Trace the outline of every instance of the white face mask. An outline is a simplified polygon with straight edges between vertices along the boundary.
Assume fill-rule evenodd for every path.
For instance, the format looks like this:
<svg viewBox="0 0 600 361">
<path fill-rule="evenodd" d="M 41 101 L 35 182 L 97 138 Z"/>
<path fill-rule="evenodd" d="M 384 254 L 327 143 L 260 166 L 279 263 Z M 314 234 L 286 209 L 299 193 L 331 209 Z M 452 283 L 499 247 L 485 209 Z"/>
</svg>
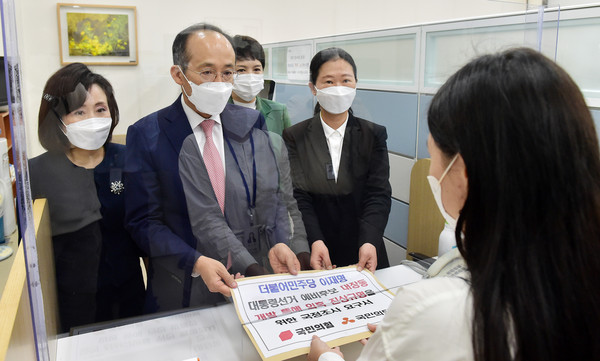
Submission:
<svg viewBox="0 0 600 361">
<path fill-rule="evenodd" d="M 187 97 L 200 113 L 212 115 L 220 114 L 226 106 L 232 91 L 233 85 L 227 82 L 205 82 L 199 85 L 189 81 L 182 70 L 183 75 L 191 87 L 192 91 L 191 95 L 187 94 L 182 85 L 182 90 Z"/>
<path fill-rule="evenodd" d="M 63 132 L 73 146 L 87 150 L 96 150 L 103 146 L 108 137 L 112 123 L 112 119 L 110 118 L 90 118 L 66 125 L 63 122 L 65 129 Z"/>
<path fill-rule="evenodd" d="M 234 81 L 233 90 L 239 97 L 248 102 L 252 101 L 257 95 L 264 87 L 264 74 L 239 74 Z"/>
<path fill-rule="evenodd" d="M 439 181 L 432 175 L 427 176 L 434 198 L 439 209 L 441 213 L 445 220 L 453 231 L 456 227 L 457 220 L 450 216 L 446 211 L 443 205 L 442 198 L 442 194 L 441 183 L 443 179 L 451 168 L 454 163 L 458 157 L 458 153 L 450 163 L 443 173 L 439 180 Z"/>
<path fill-rule="evenodd" d="M 317 99 L 321 107 L 328 112 L 332 114 L 340 114 L 348 110 L 351 106 L 356 94 L 356 89 L 354 88 L 343 86 L 335 86 L 319 89 L 315 85 Z"/>
</svg>

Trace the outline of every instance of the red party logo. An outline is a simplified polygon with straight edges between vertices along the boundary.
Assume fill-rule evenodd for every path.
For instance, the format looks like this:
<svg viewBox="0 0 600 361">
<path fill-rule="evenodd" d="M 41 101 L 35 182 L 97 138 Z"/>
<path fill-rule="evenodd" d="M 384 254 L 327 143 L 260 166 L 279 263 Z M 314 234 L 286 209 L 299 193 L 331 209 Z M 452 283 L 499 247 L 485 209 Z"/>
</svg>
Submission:
<svg viewBox="0 0 600 361">
<path fill-rule="evenodd" d="M 286 341 L 292 338 L 293 335 L 291 331 L 289 330 L 287 330 L 280 333 L 279 337 L 281 340 L 282 341 Z"/>
</svg>

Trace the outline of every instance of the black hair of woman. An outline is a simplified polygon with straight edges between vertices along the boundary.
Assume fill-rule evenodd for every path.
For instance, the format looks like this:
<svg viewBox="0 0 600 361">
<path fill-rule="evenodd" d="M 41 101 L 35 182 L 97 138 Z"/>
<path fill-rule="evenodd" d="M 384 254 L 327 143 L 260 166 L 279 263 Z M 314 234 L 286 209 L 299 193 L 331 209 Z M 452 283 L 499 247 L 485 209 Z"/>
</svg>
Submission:
<svg viewBox="0 0 600 361">
<path fill-rule="evenodd" d="M 236 60 L 258 60 L 264 69 L 265 67 L 265 55 L 264 50 L 262 46 L 258 41 L 253 38 L 249 36 L 243 35 L 235 35 L 232 39 L 232 44 L 234 48 L 236 55 Z"/>
<path fill-rule="evenodd" d="M 531 49 L 519 48 L 477 58 L 459 70 L 437 91 L 428 110 L 428 123 L 431 136 L 448 160 L 458 153 L 464 160 L 468 181 L 467 195 L 456 226 L 457 245 L 471 272 L 474 316 L 472 326 L 472 339 L 476 361 L 600 359 L 600 288 L 597 283 L 600 271 L 600 156 L 596 131 L 590 112 L 578 87 L 565 71 L 551 60 Z"/>
<path fill-rule="evenodd" d="M 329 61 L 340 59 L 344 60 L 350 64 L 353 70 L 355 80 L 357 80 L 357 68 L 355 63 L 351 55 L 343 49 L 335 47 L 331 47 L 322 50 L 315 54 L 312 59 L 309 68 L 310 73 L 309 77 L 311 84 L 316 84 L 319 73 L 322 65 Z M 320 113 L 320 107 L 318 103 L 317 103 L 314 110 L 314 114 Z M 352 112 L 351 107 L 348 111 Z"/>
</svg>

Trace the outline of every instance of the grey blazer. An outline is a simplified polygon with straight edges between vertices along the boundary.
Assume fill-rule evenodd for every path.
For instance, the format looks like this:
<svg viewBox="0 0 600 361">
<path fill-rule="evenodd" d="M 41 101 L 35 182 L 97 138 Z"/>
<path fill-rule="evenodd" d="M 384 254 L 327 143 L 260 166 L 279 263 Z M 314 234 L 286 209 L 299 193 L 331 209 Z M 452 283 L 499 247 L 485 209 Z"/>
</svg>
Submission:
<svg viewBox="0 0 600 361">
<path fill-rule="evenodd" d="M 293 196 L 287 151 L 280 136 L 254 127 L 251 121 L 229 121 L 222 119 L 225 142 L 225 214 L 222 213 L 217 201 L 199 148 L 193 134 L 189 135 L 183 143 L 179 158 L 179 170 L 185 194 L 192 231 L 198 242 L 198 252 L 227 264 L 229 254 L 232 262 L 231 273 L 244 272 L 249 265 L 257 263 L 268 268 L 267 252 L 272 246 L 281 242 L 289 245 L 296 253 L 309 250 L 303 223 L 295 224 L 293 238 L 288 211 L 290 207 L 301 217 Z M 256 165 L 256 190 L 255 207 L 252 212 L 249 207 L 248 195 L 252 204 L 254 191 L 253 160 Z M 251 138 L 254 144 L 254 153 L 252 149 Z"/>
</svg>

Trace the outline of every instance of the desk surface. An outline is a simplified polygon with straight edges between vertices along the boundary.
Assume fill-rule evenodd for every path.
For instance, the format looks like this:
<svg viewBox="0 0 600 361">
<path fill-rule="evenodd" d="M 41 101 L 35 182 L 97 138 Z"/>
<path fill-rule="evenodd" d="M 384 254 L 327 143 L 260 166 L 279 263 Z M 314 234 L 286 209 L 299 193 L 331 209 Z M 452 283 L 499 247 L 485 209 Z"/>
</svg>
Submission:
<svg viewBox="0 0 600 361">
<path fill-rule="evenodd" d="M 86 360 L 121 360 L 125 361 L 136 360 L 166 360 L 181 361 L 193 358 L 204 360 L 222 360 L 259 361 L 260 358 L 252 343 L 242 327 L 232 304 L 187 312 L 80 335 L 58 339 L 57 361 Z M 395 266 L 385 269 L 376 271 L 375 276 L 393 292 L 397 287 L 422 279 L 420 275 L 405 266 Z M 358 342 L 342 346 L 342 350 L 348 359 L 355 359 L 362 348 Z M 292 359 L 293 360 L 305 360 L 305 354 Z"/>
<path fill-rule="evenodd" d="M 13 254 L 4 260 L 0 261 L 0 297 L 1 297 L 13 263 L 14 261 L 15 255 L 18 248 L 17 235 L 18 232 L 14 232 L 13 234 L 7 242 L 0 244 L 1 245 L 11 247 L 13 251 Z"/>
</svg>

